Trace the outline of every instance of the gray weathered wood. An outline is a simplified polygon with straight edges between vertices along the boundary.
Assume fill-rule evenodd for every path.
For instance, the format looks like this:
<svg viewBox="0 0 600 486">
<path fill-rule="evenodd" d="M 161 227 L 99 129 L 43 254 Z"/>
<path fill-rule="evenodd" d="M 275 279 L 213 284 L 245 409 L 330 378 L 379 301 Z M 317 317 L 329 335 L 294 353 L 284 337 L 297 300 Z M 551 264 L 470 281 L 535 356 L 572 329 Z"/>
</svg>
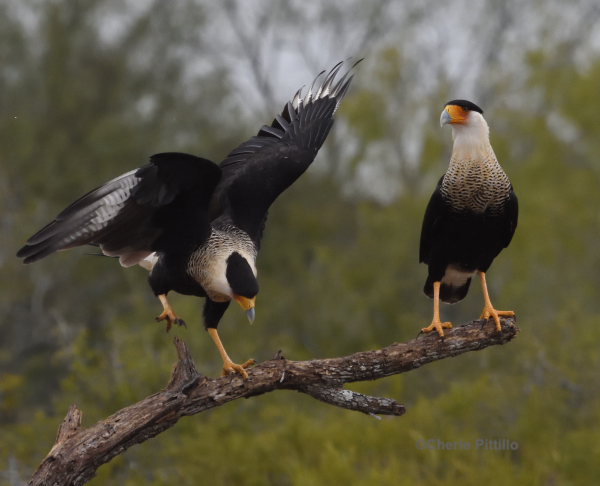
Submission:
<svg viewBox="0 0 600 486">
<path fill-rule="evenodd" d="M 28 482 L 30 486 L 53 485 L 82 485 L 94 476 L 97 468 L 133 445 L 143 442 L 174 426 L 181 417 L 196 414 L 240 398 L 247 398 L 280 389 L 296 390 L 332 405 L 373 415 L 401 415 L 405 413 L 404 406 L 389 398 L 370 397 L 341 388 L 347 383 L 377 379 L 409 371 L 431 362 L 495 345 L 508 343 L 518 332 L 514 318 L 502 320 L 502 331 L 496 334 L 493 325 L 482 326 L 482 321 L 474 321 L 447 331 L 443 343 L 435 332 L 401 344 L 396 343 L 380 350 L 361 352 L 345 357 L 298 362 L 285 359 L 279 353 L 270 360 L 248 370 L 249 379 L 244 382 L 239 376 L 214 378 L 208 378 L 197 371 L 190 354 L 183 341 L 175 337 L 174 342 L 178 356 L 170 381 L 165 389 L 121 410 L 89 428 L 81 428 L 81 413 L 73 404 L 59 429 L 56 443 Z"/>
</svg>

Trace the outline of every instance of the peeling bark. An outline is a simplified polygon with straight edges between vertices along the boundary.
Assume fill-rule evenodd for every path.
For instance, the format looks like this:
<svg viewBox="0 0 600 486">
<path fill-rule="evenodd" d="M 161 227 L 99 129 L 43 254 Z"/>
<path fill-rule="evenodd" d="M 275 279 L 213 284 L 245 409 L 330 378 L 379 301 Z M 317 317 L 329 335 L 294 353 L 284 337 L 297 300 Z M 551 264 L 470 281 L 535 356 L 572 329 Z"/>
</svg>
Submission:
<svg viewBox="0 0 600 486">
<path fill-rule="evenodd" d="M 280 389 L 296 390 L 328 404 L 374 416 L 381 415 L 401 416 L 406 412 L 404 406 L 389 398 L 372 397 L 341 388 L 347 383 L 373 380 L 409 371 L 431 362 L 511 341 L 519 331 L 513 319 L 503 318 L 501 332 L 495 333 L 492 326 L 482 326 L 482 321 L 474 321 L 447 331 L 443 343 L 435 332 L 401 344 L 395 343 L 383 349 L 358 353 L 345 357 L 313 360 L 300 362 L 287 360 L 279 353 L 271 359 L 248 370 L 249 379 L 244 382 L 239 376 L 214 378 L 208 378 L 197 371 L 189 351 L 181 339 L 174 337 L 178 358 L 167 388 L 119 411 L 88 429 L 81 427 L 81 413 L 73 404 L 58 431 L 56 443 L 28 482 L 29 486 L 52 485 L 81 485 L 93 478 L 98 467 L 120 454 L 133 445 L 144 442 L 176 424 L 179 418 L 196 414 L 240 398 L 247 398 Z"/>
</svg>

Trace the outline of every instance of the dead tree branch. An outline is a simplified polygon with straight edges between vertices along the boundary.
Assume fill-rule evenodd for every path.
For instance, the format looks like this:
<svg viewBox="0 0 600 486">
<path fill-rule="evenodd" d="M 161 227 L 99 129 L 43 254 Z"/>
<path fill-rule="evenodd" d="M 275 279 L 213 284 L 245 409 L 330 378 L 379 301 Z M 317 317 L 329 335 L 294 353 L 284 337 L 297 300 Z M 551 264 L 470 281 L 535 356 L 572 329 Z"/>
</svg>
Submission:
<svg viewBox="0 0 600 486">
<path fill-rule="evenodd" d="M 395 343 L 383 349 L 358 353 L 345 357 L 304 361 L 289 361 L 279 354 L 249 370 L 249 379 L 245 382 L 239 377 L 208 378 L 197 371 L 190 354 L 183 341 L 175 336 L 174 341 L 178 356 L 170 381 L 165 389 L 135 404 L 125 408 L 87 429 L 81 426 L 81 413 L 73 404 L 59 428 L 55 444 L 29 481 L 27 485 L 82 485 L 93 477 L 97 468 L 133 445 L 144 442 L 176 424 L 181 417 L 193 415 L 240 398 L 247 398 L 280 389 L 295 390 L 332 405 L 373 415 L 401 415 L 405 413 L 405 407 L 392 399 L 367 396 L 341 388 L 347 383 L 377 379 L 409 371 L 431 362 L 496 345 L 508 343 L 518 332 L 514 319 L 503 319 L 501 333 L 494 333 L 492 324 L 482 327 L 482 321 L 474 321 L 448 331 L 444 342 L 434 333 L 401 344 Z"/>
</svg>

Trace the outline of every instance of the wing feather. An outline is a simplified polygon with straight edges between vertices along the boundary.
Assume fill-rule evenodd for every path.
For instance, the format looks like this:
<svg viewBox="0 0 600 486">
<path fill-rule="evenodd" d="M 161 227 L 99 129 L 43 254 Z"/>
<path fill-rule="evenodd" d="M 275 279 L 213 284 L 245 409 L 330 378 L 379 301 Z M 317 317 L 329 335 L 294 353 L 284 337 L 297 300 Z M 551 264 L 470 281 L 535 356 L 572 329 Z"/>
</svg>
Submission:
<svg viewBox="0 0 600 486">
<path fill-rule="evenodd" d="M 515 194 L 511 185 L 508 199 L 505 206 L 505 216 L 507 228 L 503 242 L 503 247 L 507 247 L 510 243 L 512 239 L 516 229 L 518 220 L 518 200 Z"/>
<path fill-rule="evenodd" d="M 118 177 L 81 197 L 58 215 L 56 219 L 27 240 L 26 244 L 17 254 L 26 264 L 34 262 L 54 252 L 88 244 L 99 246 L 106 255 L 119 256 L 122 264 L 126 266 L 135 264 L 155 251 L 175 251 L 202 243 L 210 234 L 211 230 L 208 209 L 210 198 L 221 176 L 221 169 L 210 161 L 186 154 L 166 153 L 152 156 L 149 164 Z"/>
<path fill-rule="evenodd" d="M 292 101 L 287 103 L 281 113 L 275 116 L 271 126 L 263 126 L 258 134 L 234 149 L 220 165 L 223 171 L 223 177 L 215 191 L 210 211 L 211 219 L 217 223 L 224 222 L 233 224 L 248 233 L 255 243 L 259 244 L 268 210 L 277 197 L 299 177 L 310 166 L 326 138 L 333 123 L 332 116 L 348 89 L 352 76 L 347 77 L 348 72 L 335 84 L 335 78 L 343 64 L 339 63 L 330 71 L 315 93 L 313 89 L 322 72 L 316 77 L 303 100 L 300 89 L 295 95 Z"/>
<path fill-rule="evenodd" d="M 419 262 L 429 264 L 429 259 L 435 233 L 446 213 L 446 207 L 440 190 L 444 175 L 439 180 L 437 186 L 432 195 L 425 211 L 422 227 L 420 241 Z"/>
</svg>

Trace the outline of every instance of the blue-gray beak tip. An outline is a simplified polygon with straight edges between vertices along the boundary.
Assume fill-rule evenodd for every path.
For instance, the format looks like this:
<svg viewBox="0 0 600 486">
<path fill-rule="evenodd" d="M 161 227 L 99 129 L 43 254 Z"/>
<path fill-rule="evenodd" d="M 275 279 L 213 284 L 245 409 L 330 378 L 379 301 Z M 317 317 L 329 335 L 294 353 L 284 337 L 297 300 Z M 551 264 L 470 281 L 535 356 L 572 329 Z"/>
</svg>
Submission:
<svg viewBox="0 0 600 486">
<path fill-rule="evenodd" d="M 450 123 L 451 119 L 451 118 L 447 111 L 445 110 L 444 110 L 441 115 L 440 120 L 440 126 Z"/>
<path fill-rule="evenodd" d="M 246 315 L 248 319 L 250 324 L 251 324 L 254 322 L 255 316 L 255 310 L 256 309 L 252 308 L 246 311 Z"/>
</svg>

